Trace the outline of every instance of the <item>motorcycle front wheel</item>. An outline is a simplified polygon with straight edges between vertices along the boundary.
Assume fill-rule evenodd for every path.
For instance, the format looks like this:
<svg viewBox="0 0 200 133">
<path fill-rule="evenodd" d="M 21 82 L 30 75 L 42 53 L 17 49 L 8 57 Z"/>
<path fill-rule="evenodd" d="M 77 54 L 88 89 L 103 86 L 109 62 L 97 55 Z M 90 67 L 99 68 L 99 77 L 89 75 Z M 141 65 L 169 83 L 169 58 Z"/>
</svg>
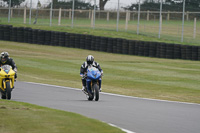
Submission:
<svg viewBox="0 0 200 133">
<path fill-rule="evenodd" d="M 10 86 L 10 82 L 6 82 L 6 97 L 9 101 L 11 98 L 11 90 L 12 90 Z"/>
<path fill-rule="evenodd" d="M 95 100 L 96 101 L 100 100 L 99 99 L 99 87 L 96 83 L 93 87 L 94 87 Z"/>
</svg>

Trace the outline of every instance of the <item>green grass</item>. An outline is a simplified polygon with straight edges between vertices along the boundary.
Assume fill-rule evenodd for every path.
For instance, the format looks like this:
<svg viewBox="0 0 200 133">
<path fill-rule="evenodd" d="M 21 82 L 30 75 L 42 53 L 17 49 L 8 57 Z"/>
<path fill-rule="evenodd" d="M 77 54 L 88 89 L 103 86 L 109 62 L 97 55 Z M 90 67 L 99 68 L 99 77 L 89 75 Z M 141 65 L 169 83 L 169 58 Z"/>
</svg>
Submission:
<svg viewBox="0 0 200 133">
<path fill-rule="evenodd" d="M 139 26 L 140 35 L 136 35 L 137 29 L 137 21 L 129 21 L 128 24 L 128 28 L 126 32 L 125 27 L 125 19 L 119 21 L 119 30 L 117 33 L 116 29 L 117 23 L 116 25 L 116 20 L 112 19 L 111 18 L 108 22 L 106 19 L 96 19 L 95 24 L 95 29 L 94 31 L 91 27 L 91 20 L 82 18 L 75 18 L 74 21 L 74 28 L 71 28 L 71 20 L 67 18 L 63 18 L 59 27 L 57 18 L 53 19 L 52 20 L 52 25 L 50 28 L 49 23 L 50 22 L 49 18 L 39 17 L 37 23 L 37 25 L 32 25 L 34 24 L 29 25 L 29 20 L 27 17 L 26 24 L 23 24 L 23 17 L 13 17 L 15 18 L 11 18 L 11 22 L 9 24 L 12 24 L 13 26 L 20 27 L 18 26 L 25 27 L 31 27 L 35 29 L 38 29 L 51 30 L 69 32 L 73 33 L 88 34 L 98 36 L 103 36 L 115 38 L 123 38 L 131 40 L 154 41 L 159 42 L 174 43 L 179 44 L 196 45 L 200 46 L 200 39 L 199 41 L 200 35 L 200 26 L 199 28 L 200 22 L 198 21 L 197 20 L 196 38 L 193 38 L 194 26 L 193 27 L 194 23 L 193 21 L 187 21 L 185 22 L 184 33 L 184 40 L 183 44 L 181 41 L 182 29 L 182 22 L 177 20 L 171 20 L 169 21 L 163 20 L 161 36 L 161 39 L 158 39 L 159 25 L 159 21 L 157 20 L 152 20 L 148 21 L 142 20 L 140 22 L 140 28 Z M 8 22 L 8 21 L 6 17 L 2 17 L 1 19 L 0 17 L 0 24 L 8 24 Z M 33 23 L 35 19 L 33 17 L 32 19 L 32 23 Z"/>
<path fill-rule="evenodd" d="M 103 91 L 113 93 L 139 97 L 178 101 L 187 102 L 200 103 L 200 61 L 177 60 L 143 57 L 108 53 L 93 51 L 78 49 L 62 47 L 49 46 L 21 43 L 2 41 L 0 43 L 1 51 L 8 51 L 11 57 L 13 57 L 18 67 L 18 80 L 51 84 L 77 88 L 81 88 L 80 67 L 85 60 L 88 54 L 92 54 L 95 58 L 96 61 L 100 63 L 102 68 L 104 71 L 104 76 L 102 82 L 102 87 Z"/>
<path fill-rule="evenodd" d="M 11 101 L 4 100 L 0 100 L 0 116 L 1 120 L 0 127 L 0 133 L 93 133 L 95 130 L 95 133 L 121 133 L 123 132 L 119 129 L 114 127 L 112 127 L 105 123 L 92 119 L 73 113 L 48 108 L 34 105 L 26 103 Z"/>
</svg>

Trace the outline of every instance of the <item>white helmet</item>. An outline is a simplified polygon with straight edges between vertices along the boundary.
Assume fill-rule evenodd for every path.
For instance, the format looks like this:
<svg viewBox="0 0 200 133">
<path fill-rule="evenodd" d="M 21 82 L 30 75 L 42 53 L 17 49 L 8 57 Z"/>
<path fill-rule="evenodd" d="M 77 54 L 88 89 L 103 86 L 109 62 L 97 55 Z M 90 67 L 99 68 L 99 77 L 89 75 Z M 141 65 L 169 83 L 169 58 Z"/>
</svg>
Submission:
<svg viewBox="0 0 200 133">
<path fill-rule="evenodd" d="M 88 55 L 86 59 L 87 64 L 90 64 L 88 65 L 93 64 L 94 60 L 94 57 L 92 55 Z"/>
</svg>

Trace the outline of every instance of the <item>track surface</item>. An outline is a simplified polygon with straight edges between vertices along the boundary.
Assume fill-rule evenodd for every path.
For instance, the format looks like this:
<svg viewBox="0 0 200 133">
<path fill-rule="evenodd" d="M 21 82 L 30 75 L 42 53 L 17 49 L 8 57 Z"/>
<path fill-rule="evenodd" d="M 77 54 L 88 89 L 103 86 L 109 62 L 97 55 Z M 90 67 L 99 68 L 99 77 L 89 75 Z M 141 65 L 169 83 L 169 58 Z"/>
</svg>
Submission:
<svg viewBox="0 0 200 133">
<path fill-rule="evenodd" d="M 100 96 L 100 101 L 88 101 L 83 93 L 80 89 L 72 89 L 72 88 L 43 85 L 31 83 L 19 82 L 19 81 L 15 83 L 15 88 L 12 92 L 12 100 L 17 101 L 25 102 L 42 106 L 73 112 L 81 114 L 85 116 L 103 121 L 107 123 L 111 123 L 125 129 L 132 131 L 136 133 L 200 133 L 200 104 L 192 104 L 172 102 L 143 99 L 131 97 L 126 97 L 120 96 L 101 93 Z"/>
</svg>

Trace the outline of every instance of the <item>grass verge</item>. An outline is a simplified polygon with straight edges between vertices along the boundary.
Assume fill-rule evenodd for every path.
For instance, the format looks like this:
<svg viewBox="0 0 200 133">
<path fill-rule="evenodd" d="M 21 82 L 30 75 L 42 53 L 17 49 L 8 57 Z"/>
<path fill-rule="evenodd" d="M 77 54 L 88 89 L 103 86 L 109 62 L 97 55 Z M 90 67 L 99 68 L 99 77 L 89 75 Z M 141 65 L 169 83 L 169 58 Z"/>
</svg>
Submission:
<svg viewBox="0 0 200 133">
<path fill-rule="evenodd" d="M 108 124 L 101 122 L 97 120 L 91 119 L 85 117 L 74 113 L 62 111 L 34 105 L 20 102 L 10 101 L 4 100 L 0 100 L 0 116 L 1 120 L 0 127 L 0 133 L 93 133 L 95 130 L 95 133 L 120 133 L 124 132 L 117 128 L 109 126 Z"/>
</svg>

